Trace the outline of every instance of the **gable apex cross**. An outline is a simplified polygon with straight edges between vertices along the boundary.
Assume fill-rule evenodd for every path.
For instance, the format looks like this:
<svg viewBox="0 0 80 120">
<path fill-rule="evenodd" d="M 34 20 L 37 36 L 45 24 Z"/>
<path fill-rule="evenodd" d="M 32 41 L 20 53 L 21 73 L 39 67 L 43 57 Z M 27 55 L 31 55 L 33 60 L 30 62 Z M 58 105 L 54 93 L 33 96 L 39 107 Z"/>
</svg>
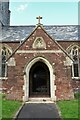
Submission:
<svg viewBox="0 0 80 120">
<path fill-rule="evenodd" d="M 37 20 L 38 18 L 38 24 L 40 24 L 40 20 L 43 18 L 40 16 L 36 17 Z"/>
</svg>

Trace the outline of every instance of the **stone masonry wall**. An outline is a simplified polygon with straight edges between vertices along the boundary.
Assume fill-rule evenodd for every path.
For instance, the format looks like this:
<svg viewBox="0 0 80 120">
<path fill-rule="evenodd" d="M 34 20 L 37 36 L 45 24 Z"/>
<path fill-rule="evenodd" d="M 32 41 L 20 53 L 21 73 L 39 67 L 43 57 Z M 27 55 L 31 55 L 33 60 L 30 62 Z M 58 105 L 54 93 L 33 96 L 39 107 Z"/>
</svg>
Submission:
<svg viewBox="0 0 80 120">
<path fill-rule="evenodd" d="M 72 45 L 78 45 L 80 48 L 80 40 L 78 41 L 61 41 L 57 42 L 66 50 L 68 50 L 66 49 Z M 78 79 L 74 79 L 76 78 L 72 79 L 71 84 L 74 92 L 79 91 L 80 91 L 80 78 Z M 80 71 L 79 70 L 79 72 L 80 72 Z"/>
<path fill-rule="evenodd" d="M 9 6 L 9 2 L 4 2 L 0 1 L 0 20 L 3 25 L 10 25 L 10 13 Z"/>
<path fill-rule="evenodd" d="M 47 34 L 39 28 L 39 29 L 32 34 L 26 42 L 25 40 L 25 42 L 19 49 L 15 54 L 13 57 L 15 58 L 15 66 L 8 66 L 8 79 L 3 81 L 3 87 L 7 88 L 6 89 L 7 97 L 7 99 L 22 100 L 23 98 L 24 92 L 23 88 L 24 82 L 24 76 L 25 72 L 24 71 L 29 62 L 36 57 L 41 56 L 39 57 L 43 57 L 48 60 L 53 67 L 55 76 L 55 81 L 56 89 L 55 93 L 57 100 L 66 99 L 71 99 L 73 98 L 73 94 L 71 82 L 71 77 L 70 73 L 71 69 L 70 66 L 65 66 L 64 63 L 65 59 L 66 61 L 65 56 L 66 55 L 62 52 L 60 53 L 56 53 L 57 50 L 61 50 L 60 49 L 55 43 L 55 42 L 50 39 L 49 36 L 45 35 Z M 42 53 L 38 52 L 40 50 L 38 49 L 32 48 L 32 45 L 36 37 L 40 37 L 38 36 L 42 36 L 46 44 L 46 50 L 55 50 L 55 53 L 44 53 L 46 52 Z M 28 51 L 31 50 L 34 52 L 32 53 L 21 53 L 17 52 L 20 50 L 20 51 L 23 50 L 24 52 L 24 50 Z M 14 43 L 9 43 L 8 45 L 12 46 L 13 49 L 16 48 Z M 36 52 L 33 51 L 36 50 Z M 16 47 L 18 44 L 17 42 L 17 44 Z M 40 49 L 43 50 L 45 49 Z M 54 62 L 54 67 L 53 65 Z"/>
</svg>

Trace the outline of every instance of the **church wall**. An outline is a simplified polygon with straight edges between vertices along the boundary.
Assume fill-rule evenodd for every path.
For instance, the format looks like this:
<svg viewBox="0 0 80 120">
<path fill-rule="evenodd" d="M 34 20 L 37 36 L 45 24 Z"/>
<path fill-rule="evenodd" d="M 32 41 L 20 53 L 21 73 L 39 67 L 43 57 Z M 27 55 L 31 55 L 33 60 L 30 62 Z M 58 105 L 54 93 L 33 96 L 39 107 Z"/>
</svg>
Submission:
<svg viewBox="0 0 80 120">
<path fill-rule="evenodd" d="M 36 32 L 35 30 L 34 32 L 26 41 L 20 48 L 20 50 L 59 50 L 61 49 L 57 46 L 59 45 L 56 45 L 54 41 L 50 38 L 49 37 L 41 28 L 38 28 Z M 39 37 L 43 38 L 44 42 L 45 40 L 46 47 L 40 48 L 33 48 L 33 45 L 36 38 L 38 38 Z"/>
<path fill-rule="evenodd" d="M 66 51 L 67 49 L 67 48 L 73 45 L 78 45 L 80 48 L 80 40 L 78 41 L 60 41 L 58 42 Z M 71 83 L 72 85 L 73 90 L 75 91 L 79 89 L 80 89 L 80 78 L 78 79 L 74 79 L 76 78 L 72 79 Z"/>
<path fill-rule="evenodd" d="M 73 88 L 77 87 L 78 83 L 79 82 L 73 82 L 72 78 L 71 77 L 71 68 L 70 64 L 68 65 L 65 64 L 66 59 L 66 55 L 65 54 L 55 42 L 39 27 L 36 31 L 32 34 L 31 35 L 20 47 L 15 53 L 12 57 L 13 58 L 14 58 L 15 63 L 14 65 L 10 63 L 9 64 L 10 60 L 8 62 L 8 78 L 5 80 L 3 80 L 3 88 L 6 88 L 5 91 L 7 94 L 7 99 L 22 100 L 24 95 L 24 80 L 25 70 L 28 64 L 34 59 L 38 57 L 41 57 L 46 59 L 50 63 L 53 68 L 53 73 L 55 76 L 55 80 L 56 90 L 55 92 L 56 100 L 60 100 L 63 99 L 67 100 L 74 98 L 73 93 L 72 86 Z M 63 42 L 59 41 L 58 43 L 66 50 L 70 45 L 75 44 L 79 44 L 79 42 L 66 42 L 68 41 Z M 38 48 L 36 48 L 35 40 L 39 37 L 42 37 L 44 42 L 44 47 L 43 45 L 41 49 L 40 47 L 42 46 L 37 46 Z M 3 44 L 6 44 L 11 47 L 13 52 L 20 44 L 21 43 L 15 42 L 17 43 L 12 42 L 12 43 L 7 42 L 7 43 L 4 42 Z"/>
<path fill-rule="evenodd" d="M 9 67 L 8 72 L 8 82 L 9 86 L 8 90 L 10 90 L 10 94 L 8 96 L 9 99 L 21 99 L 23 95 L 23 91 L 24 79 L 24 73 L 25 75 L 24 71 L 25 65 L 29 63 L 29 60 L 30 62 L 33 58 L 34 59 L 34 54 L 24 54 L 24 55 L 17 54 L 15 55 L 16 67 Z M 67 74 L 69 74 L 66 68 L 67 67 L 63 67 L 63 60 L 60 60 L 60 58 L 58 62 L 57 59 L 57 55 L 53 54 L 54 55 L 50 54 L 39 54 L 35 56 L 36 57 L 40 56 L 42 57 L 46 56 L 45 57 L 51 64 L 51 66 L 54 62 L 55 64 L 53 68 L 55 73 L 56 78 L 55 79 L 55 83 L 57 88 L 56 89 L 56 93 L 57 99 L 69 99 L 68 93 L 69 93 L 70 96 L 70 92 L 68 92 L 70 90 L 70 86 L 68 86 L 68 81 L 69 83 L 70 81 L 70 76 L 67 77 Z M 65 93 L 63 91 L 63 87 L 64 87 Z M 66 86 L 63 85 L 65 85 L 66 82 Z M 54 61 L 53 59 L 54 57 Z M 65 72 L 64 70 L 65 68 Z M 69 78 L 69 81 L 68 80 Z"/>
<path fill-rule="evenodd" d="M 72 87 L 70 83 L 71 83 L 71 78 L 70 73 L 71 69 L 70 66 L 64 66 L 65 56 L 63 53 L 36 53 L 38 52 L 34 53 L 35 52 L 31 53 L 17 53 L 17 51 L 13 57 L 15 58 L 15 66 L 8 66 L 8 78 L 5 82 L 5 80 L 3 80 L 3 87 L 7 88 L 5 92 L 7 93 L 7 99 L 22 100 L 23 98 L 24 93 L 23 89 L 24 81 L 25 68 L 31 60 L 38 56 L 43 57 L 48 60 L 53 67 L 55 76 L 56 93 L 55 93 L 57 101 L 58 100 L 65 99 L 69 99 L 73 98 L 72 89 L 71 89 Z M 7 43 L 8 45 L 12 47 L 12 49 L 15 49 L 17 47 L 19 43 L 18 42 L 15 47 L 15 44 L 16 43 Z M 23 47 L 19 49 L 21 50 L 24 49 L 25 51 L 25 45 L 23 45 Z M 54 62 L 54 66 L 53 64 Z"/>
<path fill-rule="evenodd" d="M 65 50 L 72 45 L 76 45 L 80 46 L 80 40 L 78 41 L 58 41 L 58 42 Z"/>
</svg>

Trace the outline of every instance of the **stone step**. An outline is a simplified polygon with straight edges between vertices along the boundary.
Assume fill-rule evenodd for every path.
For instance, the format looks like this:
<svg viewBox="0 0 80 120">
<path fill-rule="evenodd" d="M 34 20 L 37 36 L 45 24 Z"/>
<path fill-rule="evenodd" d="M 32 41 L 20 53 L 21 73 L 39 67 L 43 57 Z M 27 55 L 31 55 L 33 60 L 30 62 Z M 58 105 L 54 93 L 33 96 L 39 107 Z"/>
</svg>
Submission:
<svg viewBox="0 0 80 120">
<path fill-rule="evenodd" d="M 55 102 L 50 100 L 52 99 L 48 98 L 29 98 L 29 101 L 25 102 L 28 103 L 53 103 Z"/>
</svg>

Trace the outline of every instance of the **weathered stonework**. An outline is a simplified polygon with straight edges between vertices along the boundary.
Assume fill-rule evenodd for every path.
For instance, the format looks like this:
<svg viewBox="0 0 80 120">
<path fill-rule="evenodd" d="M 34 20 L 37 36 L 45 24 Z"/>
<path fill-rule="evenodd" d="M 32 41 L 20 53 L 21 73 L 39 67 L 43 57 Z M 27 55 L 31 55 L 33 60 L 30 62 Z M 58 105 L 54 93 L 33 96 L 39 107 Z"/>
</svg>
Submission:
<svg viewBox="0 0 80 120">
<path fill-rule="evenodd" d="M 64 61 L 64 65 L 67 66 L 71 66 L 72 64 L 72 60 L 68 57 L 66 57 L 66 61 Z"/>
<path fill-rule="evenodd" d="M 13 56 L 13 57 L 15 60 L 16 61 L 14 62 L 13 58 L 12 61 L 8 63 L 8 78 L 5 82 L 5 80 L 3 80 L 3 87 L 6 88 L 5 92 L 7 95 L 7 99 L 22 100 L 26 101 L 29 100 L 29 72 L 31 68 L 32 65 L 38 61 L 41 61 L 48 66 L 50 73 L 50 95 L 51 95 L 50 99 L 54 101 L 57 100 L 65 99 L 66 100 L 72 99 L 74 98 L 73 89 L 75 86 L 74 87 L 74 82 L 72 82 L 71 74 L 71 61 L 72 61 L 60 48 L 56 43 L 49 38 L 49 36 L 45 35 L 43 30 L 39 29 L 37 29 L 35 34 L 35 30 L 34 32 L 29 38 L 29 39 L 25 41 L 15 53 Z M 45 48 L 41 49 L 43 48 L 37 50 L 37 48 L 33 48 L 33 44 L 36 37 L 40 37 L 41 36 L 43 37 L 46 44 L 46 50 Z M 14 43 L 8 43 L 6 44 L 13 48 L 13 52 L 18 45 L 20 45 L 18 42 L 16 45 L 16 47 L 15 47 Z M 65 41 L 64 47 L 64 49 L 66 44 L 67 44 Z M 34 33 L 34 37 L 33 39 L 33 35 Z M 48 45 L 49 43 L 50 47 Z M 14 64 L 15 62 L 16 64 Z"/>
<path fill-rule="evenodd" d="M 1 26 L 4 25 L 9 26 L 10 24 L 10 13 L 9 6 L 9 2 L 5 1 L 0 1 L 0 18 Z"/>
<path fill-rule="evenodd" d="M 10 58 L 7 64 L 9 65 L 7 66 L 16 66 L 15 59 L 14 58 Z"/>
<path fill-rule="evenodd" d="M 42 37 L 37 37 L 34 42 L 33 44 L 33 48 L 45 48 L 46 50 L 46 45 Z"/>
</svg>

